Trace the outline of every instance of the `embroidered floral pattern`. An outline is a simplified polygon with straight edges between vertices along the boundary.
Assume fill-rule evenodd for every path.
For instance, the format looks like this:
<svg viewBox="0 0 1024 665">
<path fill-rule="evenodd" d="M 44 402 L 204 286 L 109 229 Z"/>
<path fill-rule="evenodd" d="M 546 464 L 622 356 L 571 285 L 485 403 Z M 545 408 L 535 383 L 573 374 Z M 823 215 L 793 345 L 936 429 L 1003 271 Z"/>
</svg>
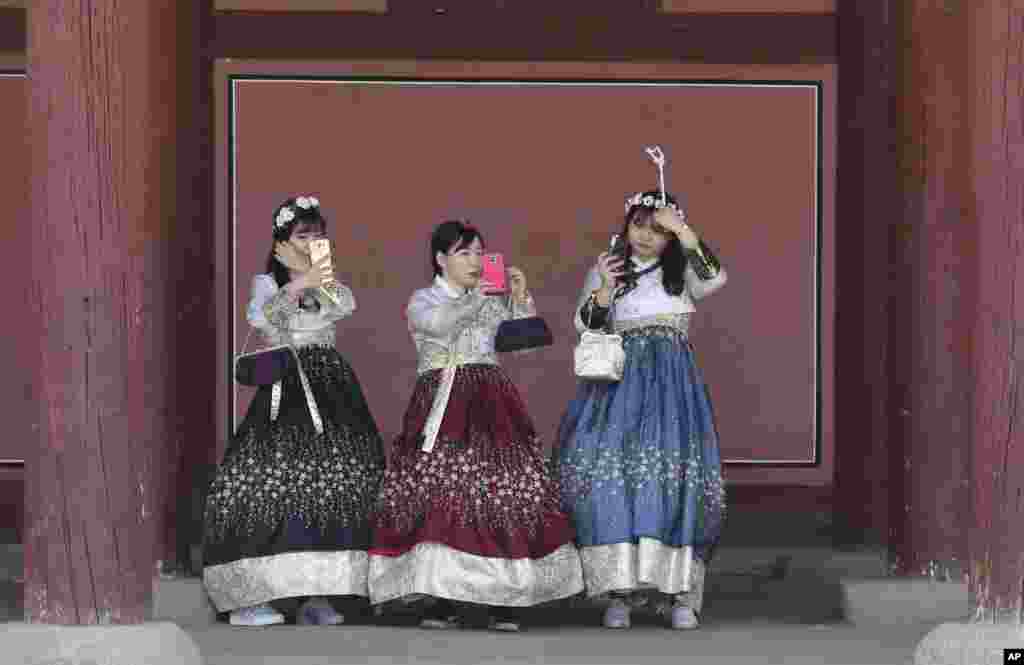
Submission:
<svg viewBox="0 0 1024 665">
<path fill-rule="evenodd" d="M 442 430 L 435 448 L 429 452 L 418 451 L 419 436 L 405 434 L 399 437 L 393 462 L 385 473 L 379 505 L 381 524 L 400 533 L 413 531 L 427 512 L 438 511 L 445 514 L 451 523 L 470 528 L 479 527 L 508 531 L 511 538 L 533 538 L 545 524 L 546 516 L 559 512 L 558 485 L 548 461 L 542 453 L 541 443 L 530 428 L 518 428 L 514 436 L 522 437 L 495 445 L 493 429 L 469 416 L 464 438 L 456 438 L 450 427 Z M 494 374 L 502 370 L 468 364 L 459 368 L 460 395 L 486 391 L 491 399 L 508 400 L 520 405 L 521 400 L 508 381 L 494 381 Z M 432 372 L 420 377 L 409 411 L 418 414 L 428 412 L 439 383 L 440 372 Z"/>
<path fill-rule="evenodd" d="M 381 476 L 382 466 L 371 452 L 374 441 L 368 436 L 354 434 L 326 422 L 324 435 L 311 438 L 306 427 L 293 425 L 277 428 L 274 446 L 266 446 L 254 438 L 243 438 L 236 454 L 223 464 L 211 488 L 208 501 L 207 526 L 215 541 L 229 532 L 240 533 L 253 532 L 258 525 L 272 526 L 288 519 L 298 518 L 309 527 L 353 526 L 365 520 Z"/>
<path fill-rule="evenodd" d="M 276 293 L 263 304 L 263 312 L 268 322 L 276 328 L 287 328 L 292 318 L 299 314 L 300 310 L 298 299 L 292 298 L 285 289 L 279 289 Z"/>
<path fill-rule="evenodd" d="M 503 455 L 488 455 L 486 440 L 478 438 L 467 443 L 441 439 L 436 449 L 400 461 L 385 473 L 379 509 L 387 515 L 383 523 L 401 533 L 413 531 L 423 515 L 429 511 L 440 511 L 448 515 L 452 523 L 471 528 L 482 526 L 509 532 L 511 537 L 533 538 L 543 526 L 546 514 L 558 511 L 557 486 L 548 472 L 547 463 L 533 442 L 521 442 Z"/>
<path fill-rule="evenodd" d="M 725 490 L 721 474 L 715 469 L 707 469 L 701 460 L 702 441 L 691 439 L 690 454 L 685 460 L 679 450 L 670 451 L 664 450 L 655 445 L 641 445 L 635 435 L 629 435 L 625 450 L 575 451 L 561 461 L 560 472 L 562 492 L 568 503 L 567 507 L 579 513 L 586 511 L 592 494 L 605 492 L 633 496 L 638 505 L 662 503 L 665 496 L 678 500 L 681 494 L 702 494 L 704 506 L 717 511 L 725 511 Z M 627 519 L 627 515 L 614 515 L 604 519 Z"/>
<path fill-rule="evenodd" d="M 282 408 L 282 421 L 269 424 L 247 420 L 236 436 L 211 485 L 207 501 L 207 533 L 214 542 L 253 533 L 259 527 L 272 527 L 286 520 L 297 519 L 307 526 L 324 530 L 364 524 L 377 494 L 384 466 L 379 437 L 360 398 L 350 396 L 356 379 L 351 368 L 332 347 L 311 346 L 298 349 L 299 359 L 314 390 L 319 407 L 325 414 L 323 434 L 317 434 L 308 418 L 297 376 L 285 377 L 283 394 L 292 401 L 289 409 L 300 409 L 303 413 L 287 420 Z M 340 403 L 353 423 L 339 423 L 336 414 Z"/>
</svg>

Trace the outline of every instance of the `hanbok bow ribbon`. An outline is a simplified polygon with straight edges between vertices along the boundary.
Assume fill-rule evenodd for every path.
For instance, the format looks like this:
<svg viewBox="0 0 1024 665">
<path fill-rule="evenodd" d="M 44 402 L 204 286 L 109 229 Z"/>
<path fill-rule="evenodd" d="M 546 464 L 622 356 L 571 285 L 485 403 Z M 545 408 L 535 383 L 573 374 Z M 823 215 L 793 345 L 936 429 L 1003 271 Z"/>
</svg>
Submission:
<svg viewBox="0 0 1024 665">
<path fill-rule="evenodd" d="M 448 405 L 458 366 L 464 364 L 468 359 L 456 351 L 448 351 L 445 365 L 442 370 L 440 384 L 424 427 L 424 441 L 420 449 L 428 453 L 433 449 Z"/>
</svg>

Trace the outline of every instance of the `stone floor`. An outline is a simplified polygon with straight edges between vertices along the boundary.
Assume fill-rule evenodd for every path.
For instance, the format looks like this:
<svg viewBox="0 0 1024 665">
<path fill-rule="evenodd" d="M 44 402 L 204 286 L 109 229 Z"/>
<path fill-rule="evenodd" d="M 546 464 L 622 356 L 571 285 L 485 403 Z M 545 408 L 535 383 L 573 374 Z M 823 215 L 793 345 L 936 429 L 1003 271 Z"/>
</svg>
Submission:
<svg viewBox="0 0 1024 665">
<path fill-rule="evenodd" d="M 473 630 L 428 631 L 406 624 L 398 617 L 385 620 L 362 617 L 343 626 L 318 628 L 288 625 L 251 629 L 213 622 L 199 579 L 183 577 L 162 581 L 158 587 L 156 618 L 176 621 L 196 641 L 207 665 L 276 664 L 301 665 L 433 663 L 453 665 L 464 663 L 629 663 L 635 665 L 669 663 L 825 665 L 903 665 L 911 662 L 915 646 L 936 624 L 957 619 L 966 607 L 966 591 L 955 585 L 921 582 L 905 584 L 889 576 L 885 553 L 865 548 L 841 550 L 832 547 L 827 520 L 799 523 L 789 518 L 768 520 L 752 515 L 734 517 L 708 574 L 703 627 L 695 632 L 675 632 L 664 628 L 659 618 L 638 614 L 628 632 L 601 629 L 601 609 L 585 605 L 529 610 L 521 634 L 502 634 Z M 22 621 L 21 547 L 0 544 L 0 621 Z"/>
<path fill-rule="evenodd" d="M 553 624 L 533 623 L 521 634 L 500 634 L 471 630 L 429 631 L 411 627 L 361 625 L 318 628 L 287 625 L 257 629 L 240 629 L 220 624 L 186 628 L 199 647 L 207 665 L 239 665 L 257 663 L 272 665 L 320 665 L 434 663 L 448 665 L 495 663 L 660 665 L 672 663 L 786 665 L 904 665 L 912 662 L 914 647 L 935 624 L 927 623 L 900 626 L 784 623 L 767 620 L 709 620 L 700 630 L 682 633 L 668 630 L 653 621 L 636 620 L 629 631 L 609 631 L 599 627 L 600 613 L 579 613 Z"/>
</svg>

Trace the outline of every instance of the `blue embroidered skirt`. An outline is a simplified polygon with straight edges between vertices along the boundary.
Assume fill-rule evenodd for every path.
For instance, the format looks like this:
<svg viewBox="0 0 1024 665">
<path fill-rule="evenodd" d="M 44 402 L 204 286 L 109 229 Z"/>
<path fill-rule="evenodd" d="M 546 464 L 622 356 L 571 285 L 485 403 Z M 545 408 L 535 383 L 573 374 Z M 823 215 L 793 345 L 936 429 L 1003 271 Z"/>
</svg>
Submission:
<svg viewBox="0 0 1024 665">
<path fill-rule="evenodd" d="M 576 395 L 563 416 L 557 439 L 563 509 L 572 516 L 583 563 L 588 596 L 627 590 L 654 589 L 671 594 L 700 590 L 703 568 L 719 538 L 725 509 L 725 494 L 712 403 L 684 331 L 670 326 L 653 325 L 622 332 L 626 360 L 621 383 L 581 381 Z"/>
</svg>

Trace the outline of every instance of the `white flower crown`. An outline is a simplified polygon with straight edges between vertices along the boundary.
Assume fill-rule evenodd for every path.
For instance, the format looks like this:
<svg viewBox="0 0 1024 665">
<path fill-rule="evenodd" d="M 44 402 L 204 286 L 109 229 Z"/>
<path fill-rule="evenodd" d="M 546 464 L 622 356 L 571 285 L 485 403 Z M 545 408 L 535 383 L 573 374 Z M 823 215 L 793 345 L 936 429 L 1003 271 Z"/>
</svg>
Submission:
<svg viewBox="0 0 1024 665">
<path fill-rule="evenodd" d="M 291 204 L 281 208 L 275 220 L 275 227 L 282 228 L 291 221 L 295 219 L 295 212 Z M 294 206 L 306 210 L 319 207 L 319 200 L 311 196 L 301 196 L 296 198 Z"/>
<path fill-rule="evenodd" d="M 641 205 L 645 207 L 657 209 L 666 208 L 670 208 L 679 214 L 683 214 L 678 205 L 669 201 L 662 202 L 662 199 L 658 196 L 640 193 L 637 193 L 627 199 L 625 203 L 625 211 L 628 213 L 631 208 L 635 206 Z"/>
</svg>

